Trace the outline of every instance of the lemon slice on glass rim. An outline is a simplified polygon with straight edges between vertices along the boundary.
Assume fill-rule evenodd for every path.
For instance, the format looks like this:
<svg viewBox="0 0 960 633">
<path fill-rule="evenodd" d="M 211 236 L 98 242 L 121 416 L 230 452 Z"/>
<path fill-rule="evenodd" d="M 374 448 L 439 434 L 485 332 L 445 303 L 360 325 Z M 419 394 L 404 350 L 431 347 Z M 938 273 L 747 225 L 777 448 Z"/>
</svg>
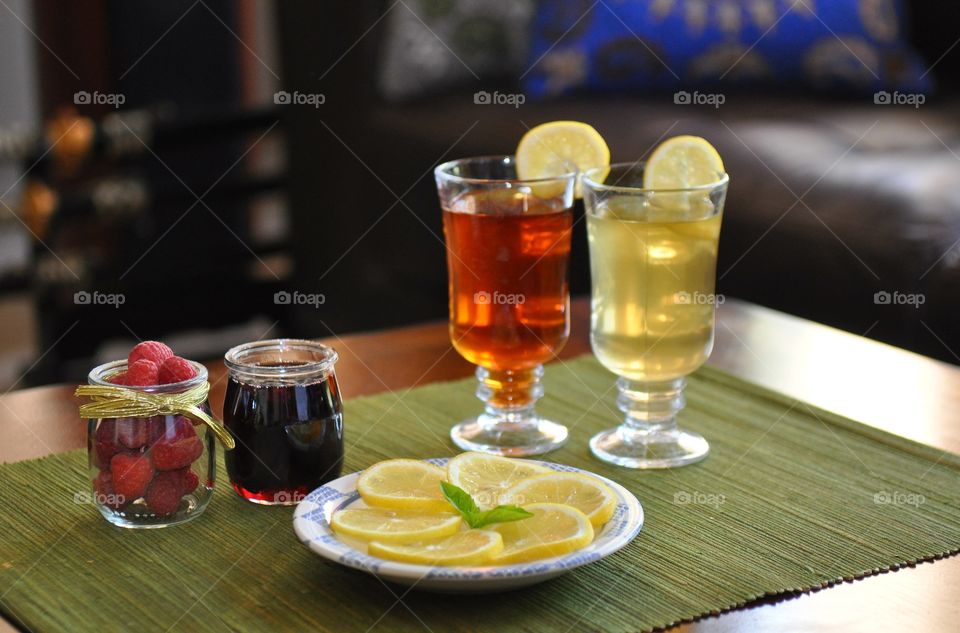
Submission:
<svg viewBox="0 0 960 633">
<path fill-rule="evenodd" d="M 705 139 L 695 136 L 683 135 L 668 139 L 659 145 L 652 153 L 646 163 L 643 174 L 643 188 L 654 190 L 679 190 L 705 186 L 718 182 L 725 172 L 722 160 L 716 149 Z"/>
<path fill-rule="evenodd" d="M 554 121 L 539 125 L 527 131 L 521 139 L 516 150 L 516 166 L 518 178 L 525 180 L 545 179 L 562 176 L 576 170 L 581 174 L 591 169 L 609 167 L 610 161 L 609 148 L 601 135 L 591 126 L 585 123 L 576 121 Z M 582 196 L 579 176 L 575 186 L 575 194 L 578 199 Z"/>
</svg>

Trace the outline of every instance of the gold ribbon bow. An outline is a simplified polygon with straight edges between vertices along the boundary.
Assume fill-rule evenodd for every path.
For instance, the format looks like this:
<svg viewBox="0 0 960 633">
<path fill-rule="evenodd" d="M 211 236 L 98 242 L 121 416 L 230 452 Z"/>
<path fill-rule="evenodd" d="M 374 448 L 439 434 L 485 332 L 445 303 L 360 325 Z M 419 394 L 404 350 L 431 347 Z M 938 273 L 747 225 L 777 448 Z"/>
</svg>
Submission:
<svg viewBox="0 0 960 633">
<path fill-rule="evenodd" d="M 221 422 L 202 409 L 199 405 L 205 403 L 210 387 L 208 381 L 180 393 L 147 393 L 118 386 L 90 385 L 79 385 L 74 394 L 79 397 L 89 397 L 91 401 L 80 406 L 79 413 L 82 418 L 152 417 L 158 415 L 182 415 L 207 425 L 227 450 L 233 449 L 235 445 L 234 439 Z"/>
</svg>

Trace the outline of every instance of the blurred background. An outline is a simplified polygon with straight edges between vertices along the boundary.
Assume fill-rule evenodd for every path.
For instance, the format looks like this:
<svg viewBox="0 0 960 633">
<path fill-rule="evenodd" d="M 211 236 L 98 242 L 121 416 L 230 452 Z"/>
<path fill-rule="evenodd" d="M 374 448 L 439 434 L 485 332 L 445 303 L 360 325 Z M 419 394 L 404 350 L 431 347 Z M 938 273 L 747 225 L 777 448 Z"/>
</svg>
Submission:
<svg viewBox="0 0 960 633">
<path fill-rule="evenodd" d="M 214 359 L 237 342 L 280 336 L 317 337 L 445 318 L 447 297 L 443 238 L 432 170 L 439 162 L 469 155 L 512 153 L 525 130 L 551 119 L 578 119 L 594 125 L 609 142 L 614 160 L 639 160 L 664 138 L 684 133 L 704 136 L 720 150 L 731 178 L 718 265 L 718 291 L 955 363 L 960 340 L 955 316 L 960 300 L 960 8 L 954 3 L 881 0 L 399 0 L 390 1 L 132 0 L 5 0 L 0 14 L 0 388 L 82 379 L 94 363 L 122 356 L 137 339 L 163 339 L 185 358 Z M 573 294 L 589 292 L 584 226 L 576 223 L 571 276 Z"/>
</svg>

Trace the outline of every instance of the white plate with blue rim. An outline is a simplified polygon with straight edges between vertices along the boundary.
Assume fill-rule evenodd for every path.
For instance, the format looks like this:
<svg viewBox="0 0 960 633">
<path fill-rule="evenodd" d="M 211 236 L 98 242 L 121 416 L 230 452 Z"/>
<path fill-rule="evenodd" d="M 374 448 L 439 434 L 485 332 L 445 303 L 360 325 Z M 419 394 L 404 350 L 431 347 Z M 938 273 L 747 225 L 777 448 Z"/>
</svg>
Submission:
<svg viewBox="0 0 960 633">
<path fill-rule="evenodd" d="M 602 476 L 569 466 L 534 460 L 525 460 L 562 472 L 577 472 L 597 477 L 612 488 L 618 498 L 614 515 L 597 533 L 591 544 L 567 555 L 518 564 L 495 566 L 429 566 L 392 561 L 368 555 L 362 541 L 340 537 L 331 530 L 330 521 L 335 512 L 362 502 L 356 488 L 360 472 L 341 477 L 311 492 L 296 508 L 294 514 L 294 529 L 301 542 L 313 551 L 332 562 L 376 576 L 382 580 L 426 591 L 453 593 L 477 593 L 503 591 L 543 582 L 615 553 L 634 539 L 644 524 L 644 511 L 638 499 L 624 487 Z M 426 461 L 445 468 L 448 458 L 433 458 Z"/>
</svg>

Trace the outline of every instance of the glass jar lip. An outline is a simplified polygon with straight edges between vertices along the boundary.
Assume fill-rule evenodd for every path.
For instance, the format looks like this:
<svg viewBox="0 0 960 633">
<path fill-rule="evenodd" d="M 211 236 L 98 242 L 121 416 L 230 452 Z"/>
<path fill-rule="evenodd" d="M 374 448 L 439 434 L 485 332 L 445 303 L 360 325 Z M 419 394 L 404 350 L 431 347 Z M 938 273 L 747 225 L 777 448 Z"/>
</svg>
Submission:
<svg viewBox="0 0 960 633">
<path fill-rule="evenodd" d="M 605 184 L 595 178 L 600 174 L 605 178 L 610 171 L 619 168 L 637 169 L 642 172 L 645 167 L 645 160 L 635 162 L 627 162 L 613 163 L 606 167 L 591 168 L 582 174 L 581 179 L 584 187 L 588 187 L 594 191 L 622 193 L 684 193 L 707 192 L 721 189 L 729 184 L 729 174 L 725 172 L 718 173 L 716 180 L 710 183 L 687 188 L 671 189 L 651 189 L 627 185 Z"/>
<path fill-rule="evenodd" d="M 245 343 L 229 349 L 224 356 L 224 363 L 230 372 L 266 378 L 294 378 L 314 375 L 329 372 L 340 357 L 335 349 L 322 343 L 307 339 L 280 338 Z M 320 358 L 291 365 L 266 366 L 243 361 L 246 356 L 259 352 L 280 351 L 297 350 L 320 353 Z"/>
<path fill-rule="evenodd" d="M 455 166 L 483 161 L 490 162 L 500 162 L 504 164 L 515 163 L 516 159 L 514 155 L 484 155 L 448 161 L 437 166 L 434 171 L 436 179 L 467 184 L 507 185 L 516 186 L 541 183 L 561 182 L 577 178 L 579 172 L 575 170 L 560 175 L 534 179 L 506 178 L 480 178 L 461 176 L 455 174 L 451 171 Z"/>
<path fill-rule="evenodd" d="M 179 382 L 160 385 L 143 386 L 121 385 L 109 382 L 109 378 L 127 370 L 127 359 L 121 359 L 108 362 L 95 367 L 88 373 L 88 381 L 89 385 L 120 387 L 146 393 L 168 393 L 184 391 L 208 381 L 208 370 L 204 365 L 195 361 L 187 360 L 196 371 L 196 375 L 192 378 Z"/>
</svg>

